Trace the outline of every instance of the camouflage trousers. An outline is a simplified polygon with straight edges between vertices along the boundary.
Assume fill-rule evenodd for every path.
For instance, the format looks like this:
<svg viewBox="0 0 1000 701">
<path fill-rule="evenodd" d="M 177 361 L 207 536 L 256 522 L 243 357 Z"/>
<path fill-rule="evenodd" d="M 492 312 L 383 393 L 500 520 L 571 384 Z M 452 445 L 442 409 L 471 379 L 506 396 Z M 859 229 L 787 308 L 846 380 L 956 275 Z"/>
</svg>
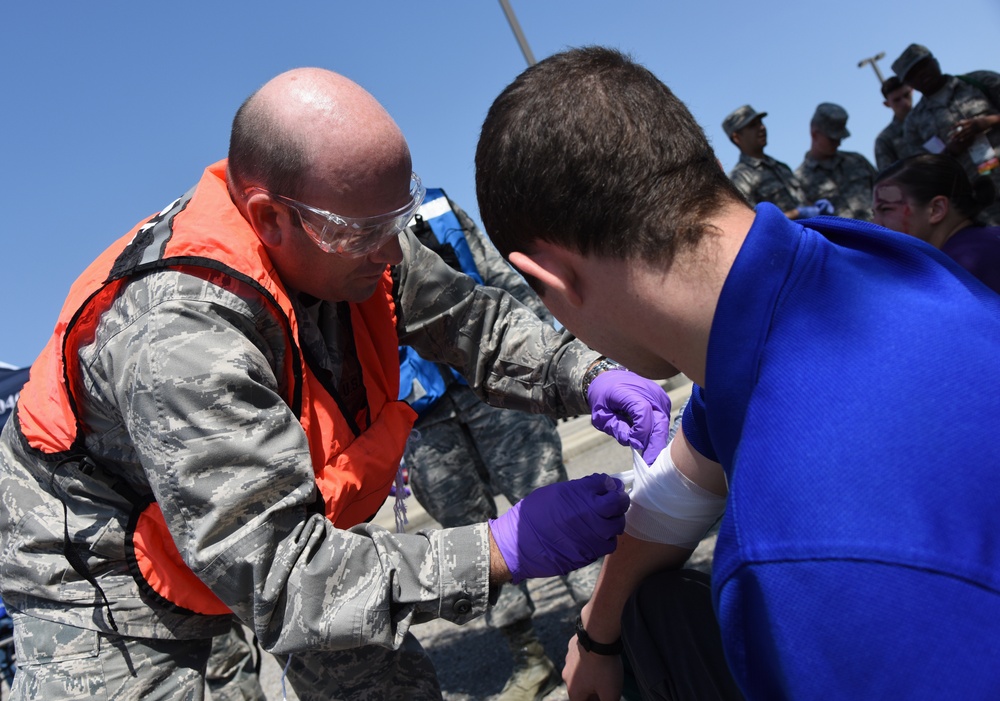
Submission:
<svg viewBox="0 0 1000 701">
<path fill-rule="evenodd" d="M 417 421 L 404 455 L 413 494 L 428 513 L 444 527 L 451 528 L 484 521 L 498 516 L 495 495 L 503 495 L 512 505 L 537 488 L 568 479 L 562 456 L 562 448 L 555 421 L 546 416 L 495 408 L 483 402 L 465 385 L 453 384 L 442 398 Z M 535 609 L 524 582 L 519 585 L 503 585 L 497 603 L 486 613 L 488 625 L 499 628 L 530 619 Z M 573 599 L 582 605 L 592 593 L 599 562 L 563 577 Z"/>
<path fill-rule="evenodd" d="M 219 635 L 214 638 L 206 670 L 206 681 L 212 701 L 266 701 L 266 697 L 260 684 L 259 673 L 260 652 L 247 638 L 244 627 L 236 620 L 228 634 Z"/>
<path fill-rule="evenodd" d="M 109 701 L 202 701 L 206 698 L 207 670 L 215 639 L 163 640 L 129 638 L 76 628 L 15 613 L 15 644 L 18 666 L 10 696 L 12 700 L 43 699 L 47 701 L 66 701 L 92 697 Z M 344 651 L 312 651 L 277 657 L 286 674 L 287 681 L 301 701 L 325 701 L 339 699 L 355 701 L 408 700 L 441 700 L 441 691 L 434 667 L 417 640 L 409 634 L 399 650 L 370 646 Z M 221 698 L 240 699 L 239 694 Z"/>
</svg>

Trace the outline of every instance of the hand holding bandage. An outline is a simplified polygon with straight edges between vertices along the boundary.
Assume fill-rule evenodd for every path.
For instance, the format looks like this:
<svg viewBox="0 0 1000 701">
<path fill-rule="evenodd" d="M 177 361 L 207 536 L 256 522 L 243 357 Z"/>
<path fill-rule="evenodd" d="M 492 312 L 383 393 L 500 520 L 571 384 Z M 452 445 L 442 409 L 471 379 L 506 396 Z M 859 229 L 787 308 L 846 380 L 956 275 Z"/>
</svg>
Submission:
<svg viewBox="0 0 1000 701">
<path fill-rule="evenodd" d="M 619 443 L 640 451 L 650 464 L 662 450 L 668 441 L 670 423 L 671 403 L 668 395 L 658 383 L 621 368 L 601 373 L 589 384 L 587 392 L 592 412 L 592 423 L 594 427 L 614 437 Z"/>
<path fill-rule="evenodd" d="M 623 531 L 629 499 L 621 483 L 603 474 L 592 474 L 584 478 L 551 484 L 535 490 L 498 518 L 489 521 L 492 536 L 516 584 L 527 578 L 547 577 L 565 574 L 615 550 L 617 538 Z"/>
<path fill-rule="evenodd" d="M 626 516 L 626 533 L 638 539 L 693 549 L 724 511 L 727 497 L 714 494 L 696 484 L 678 470 L 671 457 L 672 442 L 648 465 L 642 455 L 633 449 L 633 486 L 630 494 L 631 506 Z"/>
</svg>

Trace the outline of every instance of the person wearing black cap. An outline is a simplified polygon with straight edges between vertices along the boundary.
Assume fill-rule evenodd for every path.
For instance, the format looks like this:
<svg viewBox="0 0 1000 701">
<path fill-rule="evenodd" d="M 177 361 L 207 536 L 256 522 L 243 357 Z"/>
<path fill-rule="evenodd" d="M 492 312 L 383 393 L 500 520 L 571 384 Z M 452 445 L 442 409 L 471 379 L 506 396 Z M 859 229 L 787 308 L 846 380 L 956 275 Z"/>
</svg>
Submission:
<svg viewBox="0 0 1000 701">
<path fill-rule="evenodd" d="M 1000 190 L 1000 73 L 983 70 L 955 76 L 942 73 L 939 63 L 927 47 L 911 43 L 892 64 L 893 71 L 902 81 L 922 94 L 921 100 L 913 107 L 904 124 L 904 137 L 913 153 L 948 153 L 958 159 L 970 180 L 979 175 L 988 175 Z M 980 216 L 990 226 L 1000 225 L 1000 201 L 984 210 Z"/>
<path fill-rule="evenodd" d="M 763 153 L 767 142 L 767 130 L 762 121 L 767 112 L 757 112 L 749 105 L 743 105 L 732 112 L 724 119 L 722 126 L 727 136 L 740 151 L 740 159 L 729 174 L 730 179 L 753 207 L 762 202 L 769 202 L 776 205 L 791 219 L 807 218 L 821 214 L 833 214 L 832 206 L 827 203 L 809 204 L 798 180 L 787 165 Z"/>
<path fill-rule="evenodd" d="M 848 115 L 844 108 L 834 103 L 822 103 L 817 106 L 810 123 L 811 147 L 795 173 L 802 185 L 806 196 L 813 200 L 826 199 L 831 202 L 838 216 L 872 221 L 871 198 L 876 170 L 866 158 L 859 153 L 840 151 L 839 147 L 842 140 L 851 135 L 846 126 Z"/>
</svg>

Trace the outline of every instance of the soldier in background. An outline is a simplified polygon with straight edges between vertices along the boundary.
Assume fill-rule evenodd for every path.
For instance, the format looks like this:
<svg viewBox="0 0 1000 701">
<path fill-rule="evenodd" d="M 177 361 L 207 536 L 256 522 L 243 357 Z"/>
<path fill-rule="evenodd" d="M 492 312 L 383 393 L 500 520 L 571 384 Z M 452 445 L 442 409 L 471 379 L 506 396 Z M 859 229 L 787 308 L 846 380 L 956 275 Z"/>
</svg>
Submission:
<svg viewBox="0 0 1000 701">
<path fill-rule="evenodd" d="M 425 510 L 446 529 L 494 519 L 498 512 L 494 496 L 500 493 L 513 505 L 539 487 L 568 480 L 555 421 L 547 416 L 497 408 L 483 402 L 460 376 L 449 367 L 424 359 L 411 347 L 401 347 L 400 396 L 419 414 L 403 455 L 413 493 Z M 465 273 L 481 284 L 505 290 L 553 328 L 555 319 L 527 283 L 499 254 L 473 220 L 440 189 L 428 188 L 427 197 L 410 226 L 418 239 L 456 269 Z M 496 701 L 529 701 L 542 697 L 561 683 L 560 675 L 533 629 L 532 618 L 535 608 L 525 583 L 503 585 L 496 603 L 486 614 L 487 624 L 501 633 L 513 658 L 513 670 Z M 589 599 L 600 566 L 595 564 L 569 574 L 563 579 L 574 601 L 581 606 Z"/>
<path fill-rule="evenodd" d="M 904 121 L 912 108 L 912 88 L 902 82 L 898 76 L 891 76 L 882 83 L 881 90 L 884 100 L 883 104 L 892 110 L 893 118 L 889 125 L 882 130 L 876 138 L 874 148 L 876 167 L 880 171 L 909 155 L 909 149 L 904 138 Z"/>
<path fill-rule="evenodd" d="M 832 207 L 827 201 L 808 204 L 800 183 L 787 165 L 763 153 L 767 142 L 767 130 L 763 123 L 766 112 L 758 113 L 749 105 L 743 105 L 732 112 L 723 120 L 722 127 L 728 138 L 740 151 L 740 158 L 728 176 L 753 207 L 762 202 L 769 202 L 776 205 L 791 219 L 807 218 L 821 214 L 834 214 Z"/>
<path fill-rule="evenodd" d="M 817 106 L 810 123 L 811 146 L 803 161 L 795 172 L 808 198 L 813 200 L 826 199 L 831 202 L 837 216 L 872 221 L 871 198 L 876 170 L 866 158 L 859 153 L 839 151 L 841 140 L 851 135 L 846 126 L 848 115 L 844 108 L 834 103 L 822 103 Z"/>
<path fill-rule="evenodd" d="M 971 181 L 979 175 L 988 175 L 1000 191 L 1000 129 L 996 128 L 1000 123 L 1000 73 L 983 70 L 955 76 L 942 73 L 939 63 L 927 47 L 912 43 L 891 65 L 898 78 L 923 95 L 904 121 L 904 137 L 912 154 L 927 152 L 934 153 L 947 152 L 959 160 Z M 993 226 L 1000 225 L 1000 201 L 985 209 L 980 215 L 984 223 Z"/>
</svg>

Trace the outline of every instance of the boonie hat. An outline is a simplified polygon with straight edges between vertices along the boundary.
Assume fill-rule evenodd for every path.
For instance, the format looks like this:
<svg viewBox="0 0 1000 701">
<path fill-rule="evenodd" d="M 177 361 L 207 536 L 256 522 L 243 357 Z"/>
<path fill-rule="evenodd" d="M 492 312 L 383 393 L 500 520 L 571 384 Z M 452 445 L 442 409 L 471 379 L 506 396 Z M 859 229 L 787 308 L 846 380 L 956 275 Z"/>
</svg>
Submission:
<svg viewBox="0 0 1000 701">
<path fill-rule="evenodd" d="M 891 67 L 894 72 L 901 80 L 905 80 L 906 74 L 922 60 L 933 56 L 927 47 L 915 43 L 909 45 L 897 59 L 893 62 Z"/>
<path fill-rule="evenodd" d="M 757 113 L 750 105 L 743 105 L 735 110 L 726 117 L 722 123 L 722 127 L 727 136 L 731 139 L 733 134 L 746 126 L 755 119 L 767 116 L 766 112 Z"/>
<path fill-rule="evenodd" d="M 841 140 L 851 135 L 846 126 L 848 115 L 845 109 L 835 103 L 821 103 L 817 107 L 810 123 L 831 139 Z"/>
</svg>

